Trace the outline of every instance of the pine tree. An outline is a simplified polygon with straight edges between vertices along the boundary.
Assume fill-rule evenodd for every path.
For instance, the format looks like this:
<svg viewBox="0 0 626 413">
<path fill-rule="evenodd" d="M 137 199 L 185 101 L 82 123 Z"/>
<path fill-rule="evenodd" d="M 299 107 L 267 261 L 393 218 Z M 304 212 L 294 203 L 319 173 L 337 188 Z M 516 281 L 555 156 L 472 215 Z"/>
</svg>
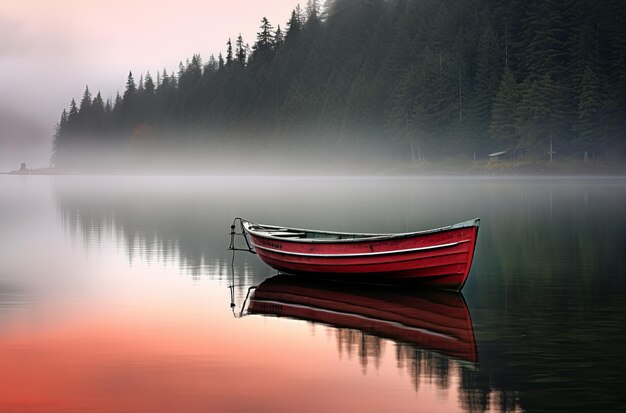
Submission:
<svg viewBox="0 0 626 413">
<path fill-rule="evenodd" d="M 240 67 L 244 68 L 246 64 L 247 54 L 247 49 L 246 45 L 245 45 L 242 37 L 239 33 L 236 43 L 236 50 L 235 52 L 236 60 Z"/>
<path fill-rule="evenodd" d="M 91 105 L 92 101 L 92 97 L 90 92 L 88 86 L 86 86 L 85 89 L 83 96 L 80 103 L 79 112 L 82 115 L 87 116 L 90 110 Z"/>
<path fill-rule="evenodd" d="M 525 76 L 522 87 L 532 94 L 549 84 L 550 101 L 550 130 L 549 134 L 555 140 L 567 141 L 571 136 L 571 124 L 575 119 L 575 106 L 576 86 L 571 80 L 568 46 L 572 29 L 568 18 L 570 14 L 570 0 L 529 0 L 521 34 L 521 61 Z M 537 135 L 541 126 L 537 125 L 527 130 L 537 129 Z M 531 137 L 528 142 L 535 142 Z"/>
<path fill-rule="evenodd" d="M 307 0 L 306 11 L 307 21 L 307 25 L 315 24 L 319 23 L 320 16 L 321 12 L 320 1 L 318 0 Z"/>
<path fill-rule="evenodd" d="M 492 138 L 497 142 L 502 142 L 507 150 L 516 146 L 519 136 L 517 133 L 516 122 L 518 110 L 521 99 L 518 85 L 511 71 L 506 70 L 503 76 L 497 93 L 494 99 L 492 107 L 491 124 L 490 122 L 489 132 Z"/>
<path fill-rule="evenodd" d="M 140 74 L 140 78 L 138 83 L 137 92 L 141 95 L 143 95 L 144 89 L 144 79 L 143 74 Z"/>
<path fill-rule="evenodd" d="M 261 23 L 260 30 L 257 34 L 257 40 L 252 49 L 251 61 L 256 64 L 268 64 L 271 60 L 273 55 L 275 43 L 274 35 L 272 33 L 273 28 L 267 19 L 268 18 L 263 17 Z"/>
<path fill-rule="evenodd" d="M 67 126 L 68 118 L 67 110 L 63 108 L 59 124 L 59 129 L 62 130 Z"/>
<path fill-rule="evenodd" d="M 416 68 L 415 79 L 415 90 L 417 91 L 409 118 L 409 125 L 412 132 L 422 142 L 429 145 L 432 150 L 436 147 L 440 150 L 446 146 L 444 139 L 450 137 L 447 129 L 458 116 L 459 111 L 458 104 L 458 73 L 457 68 L 450 56 L 439 53 L 435 53 L 427 48 L 422 64 Z"/>
<path fill-rule="evenodd" d="M 546 152 L 550 140 L 557 141 L 560 136 L 558 135 L 560 123 L 560 114 L 555 103 L 559 97 L 559 91 L 558 86 L 547 72 L 542 78 L 534 79 L 527 78 L 521 85 L 521 102 L 517 114 L 517 129 L 521 136 L 522 143 L 525 148 L 542 153 Z"/>
<path fill-rule="evenodd" d="M 151 119 L 154 115 L 156 102 L 155 93 L 156 95 L 156 87 L 153 79 L 149 71 L 146 74 L 143 84 L 143 92 L 140 97 L 141 105 L 139 118 L 143 120 L 147 120 Z"/>
<path fill-rule="evenodd" d="M 284 36 L 280 27 L 280 25 L 278 25 L 276 30 L 274 33 L 274 49 L 277 50 L 281 48 L 284 42 Z"/>
<path fill-rule="evenodd" d="M 68 122 L 69 124 L 73 124 L 77 121 L 79 112 L 76 103 L 74 99 L 72 99 L 70 105 L 70 109 L 68 115 Z"/>
<path fill-rule="evenodd" d="M 526 16 L 523 22 L 524 26 L 521 33 L 522 39 L 521 49 L 523 66 L 531 80 L 536 80 L 543 77 L 547 73 L 556 82 L 560 81 L 566 74 L 568 59 L 567 46 L 568 34 L 564 18 L 567 14 L 568 0 L 529 0 Z"/>
<path fill-rule="evenodd" d="M 218 69 L 218 62 L 213 54 L 209 56 L 209 58 L 203 69 L 203 75 L 206 77 L 213 75 Z"/>
<path fill-rule="evenodd" d="M 492 104 L 500 86 L 504 65 L 500 54 L 501 50 L 497 37 L 489 23 L 487 23 L 484 29 L 478 45 L 476 60 L 476 70 L 473 83 L 475 92 L 473 116 L 477 124 L 476 133 L 483 135 L 487 131 L 492 113 Z"/>
<path fill-rule="evenodd" d="M 257 42 L 256 44 L 258 49 L 270 49 L 273 44 L 273 39 L 272 30 L 273 28 L 266 17 L 263 17 L 261 22 L 260 31 L 257 35 Z"/>
<path fill-rule="evenodd" d="M 122 98 L 120 110 L 119 114 L 121 118 L 121 124 L 127 128 L 131 127 L 134 122 L 136 115 L 137 108 L 136 101 L 136 93 L 137 95 L 136 85 L 131 71 L 127 78 L 126 87 Z"/>
<path fill-rule="evenodd" d="M 50 161 L 52 166 L 56 167 L 61 166 L 61 158 L 66 150 L 68 134 L 68 114 L 66 109 L 63 109 L 60 120 L 55 129 L 55 133 L 53 137 L 52 152 Z"/>
<path fill-rule="evenodd" d="M 575 126 L 578 136 L 574 143 L 582 150 L 586 152 L 597 150 L 601 144 L 606 143 L 605 128 L 606 120 L 605 116 L 606 112 L 603 101 L 603 91 L 599 76 L 588 65 L 584 72 L 581 84 L 581 92 L 578 106 L 577 117 L 577 122 Z"/>
<path fill-rule="evenodd" d="M 155 84 L 153 79 L 149 71 L 147 71 L 143 86 L 144 90 L 144 92 L 147 96 L 151 96 L 154 95 L 155 91 Z"/>
<path fill-rule="evenodd" d="M 233 60 L 233 52 L 232 45 L 230 37 L 227 42 L 226 61 L 226 65 L 229 66 L 232 64 Z"/>
<path fill-rule="evenodd" d="M 101 116 L 104 112 L 105 108 L 103 99 L 100 92 L 99 90 L 96 96 L 93 100 L 91 106 L 93 111 L 97 116 Z"/>
<path fill-rule="evenodd" d="M 123 95 L 123 102 L 130 102 L 133 98 L 136 92 L 136 87 L 132 72 L 129 72 L 129 74 L 127 80 L 126 87 L 125 91 Z"/>
<path fill-rule="evenodd" d="M 116 111 L 121 111 L 122 107 L 122 98 L 119 93 L 118 91 L 116 94 L 116 96 L 114 101 L 113 110 Z"/>
<path fill-rule="evenodd" d="M 303 24 L 300 8 L 298 4 L 297 8 L 292 11 L 291 16 L 287 24 L 287 28 L 286 41 L 292 41 L 301 33 Z"/>
</svg>

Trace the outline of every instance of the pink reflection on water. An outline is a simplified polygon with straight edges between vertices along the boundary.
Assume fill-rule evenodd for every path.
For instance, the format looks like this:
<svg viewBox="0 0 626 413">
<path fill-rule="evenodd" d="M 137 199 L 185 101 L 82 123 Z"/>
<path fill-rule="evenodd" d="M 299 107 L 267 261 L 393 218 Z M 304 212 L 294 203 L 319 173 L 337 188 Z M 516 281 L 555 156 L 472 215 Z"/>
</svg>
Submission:
<svg viewBox="0 0 626 413">
<path fill-rule="evenodd" d="M 470 394 L 463 387 L 460 364 L 443 356 L 367 334 L 355 328 L 335 328 L 320 324 L 283 318 L 255 316 L 234 319 L 231 312 L 222 264 L 209 268 L 210 273 L 191 278 L 181 270 L 185 260 L 172 248 L 140 242 L 143 248 L 133 249 L 135 234 L 153 234 L 150 224 L 165 222 L 165 235 L 181 214 L 165 208 L 171 215 L 156 215 L 144 225 L 143 219 L 157 202 L 150 198 L 146 204 L 129 202 L 132 219 L 122 220 L 124 208 L 114 208 L 117 221 L 92 222 L 87 218 L 100 215 L 100 209 L 76 208 L 76 214 L 61 214 L 61 224 L 44 214 L 37 226 L 29 215 L 15 237 L 0 233 L 1 281 L 13 285 L 8 311 L 4 311 L 0 300 L 0 411 L 19 412 L 241 412 L 245 411 L 290 412 L 415 411 L 442 412 L 471 410 Z M 215 248 L 226 248 L 218 233 Z M 211 227 L 199 229 L 200 233 L 209 232 Z M 101 199 L 94 203 L 101 209 Z"/>
<path fill-rule="evenodd" d="M 101 313 L 38 331 L 29 331 L 28 326 L 0 340 L 0 406 L 9 411 L 75 411 L 106 412 L 145 411 L 155 412 L 188 411 L 246 411 L 252 409 L 277 412 L 306 411 L 413 411 L 417 405 L 428 412 L 458 410 L 458 377 L 453 369 L 444 393 L 426 380 L 416 392 L 406 371 L 398 370 L 391 343 L 382 347 L 387 349 L 377 360 L 377 366 L 365 368 L 348 352 L 338 357 L 336 343 L 342 339 L 347 350 L 345 333 L 331 328 L 329 335 L 316 333 L 313 337 L 307 323 L 254 317 L 243 320 L 226 320 L 222 329 L 208 318 L 195 320 L 188 313 L 186 318 L 173 323 L 164 312 L 153 319 L 103 318 Z"/>
</svg>

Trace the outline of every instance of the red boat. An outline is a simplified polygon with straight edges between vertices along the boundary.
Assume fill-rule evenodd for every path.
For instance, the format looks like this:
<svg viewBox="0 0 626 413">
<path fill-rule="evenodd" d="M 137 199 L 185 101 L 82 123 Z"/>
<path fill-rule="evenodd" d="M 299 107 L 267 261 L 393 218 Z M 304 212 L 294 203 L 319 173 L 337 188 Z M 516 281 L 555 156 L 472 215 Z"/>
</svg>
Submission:
<svg viewBox="0 0 626 413">
<path fill-rule="evenodd" d="M 256 224 L 239 218 L 247 245 L 266 263 L 281 272 L 317 278 L 340 279 L 345 281 L 390 284 L 418 283 L 423 285 L 459 291 L 467 280 L 474 253 L 479 225 L 479 218 L 443 228 L 407 233 L 383 234 L 345 233 L 282 227 Z"/>
<path fill-rule="evenodd" d="M 323 323 L 342 328 L 357 329 L 370 334 L 404 343 L 416 345 L 422 349 L 433 350 L 456 359 L 477 364 L 477 354 L 471 317 L 461 293 L 433 290 L 427 291 L 400 287 L 355 285 L 317 280 L 298 280 L 293 276 L 283 274 L 267 279 L 257 287 L 249 302 L 247 314 L 271 315 Z"/>
</svg>

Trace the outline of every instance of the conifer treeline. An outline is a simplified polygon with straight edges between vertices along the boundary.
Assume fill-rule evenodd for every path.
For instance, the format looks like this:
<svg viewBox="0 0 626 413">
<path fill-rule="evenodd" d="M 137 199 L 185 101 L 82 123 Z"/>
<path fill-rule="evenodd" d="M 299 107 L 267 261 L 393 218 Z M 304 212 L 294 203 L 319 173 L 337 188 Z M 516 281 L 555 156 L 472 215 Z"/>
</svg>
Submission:
<svg viewBox="0 0 626 413">
<path fill-rule="evenodd" d="M 544 157 L 551 141 L 559 155 L 574 157 L 622 157 L 626 155 L 626 3 L 621 0 L 498 0 L 330 0 L 322 7 L 318 0 L 309 0 L 304 11 L 296 7 L 283 30 L 263 17 L 257 37 L 251 48 L 240 36 L 226 43 L 226 52 L 204 62 L 198 54 L 179 66 L 178 73 L 158 72 L 155 79 L 149 72 L 137 79 L 130 73 L 123 95 L 107 101 L 87 88 L 80 102 L 63 111 L 55 136 L 53 159 L 59 168 L 77 168 L 148 162 L 175 152 L 188 162 L 205 162 L 207 153 L 219 157 L 268 152 L 305 157 L 334 156 L 341 160 L 350 154 L 359 157 L 367 153 L 393 160 L 434 160 L 452 156 L 483 156 L 491 151 L 515 149 L 530 157 Z"/>
</svg>

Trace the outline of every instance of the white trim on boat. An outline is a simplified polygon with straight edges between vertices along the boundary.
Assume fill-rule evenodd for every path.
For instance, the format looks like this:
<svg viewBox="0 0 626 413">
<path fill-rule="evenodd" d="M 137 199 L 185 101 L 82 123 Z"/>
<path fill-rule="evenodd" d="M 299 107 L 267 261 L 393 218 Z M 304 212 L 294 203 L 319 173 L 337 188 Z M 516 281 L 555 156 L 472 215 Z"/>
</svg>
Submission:
<svg viewBox="0 0 626 413">
<path fill-rule="evenodd" d="M 358 253 L 328 254 L 305 253 L 286 251 L 281 250 L 258 245 L 251 241 L 251 244 L 256 248 L 276 253 L 299 256 L 326 257 L 348 257 L 371 256 L 395 254 L 435 249 L 449 247 L 458 245 L 458 244 L 470 242 L 472 240 L 464 240 L 456 242 L 431 246 L 397 250 L 376 252 Z"/>
</svg>

